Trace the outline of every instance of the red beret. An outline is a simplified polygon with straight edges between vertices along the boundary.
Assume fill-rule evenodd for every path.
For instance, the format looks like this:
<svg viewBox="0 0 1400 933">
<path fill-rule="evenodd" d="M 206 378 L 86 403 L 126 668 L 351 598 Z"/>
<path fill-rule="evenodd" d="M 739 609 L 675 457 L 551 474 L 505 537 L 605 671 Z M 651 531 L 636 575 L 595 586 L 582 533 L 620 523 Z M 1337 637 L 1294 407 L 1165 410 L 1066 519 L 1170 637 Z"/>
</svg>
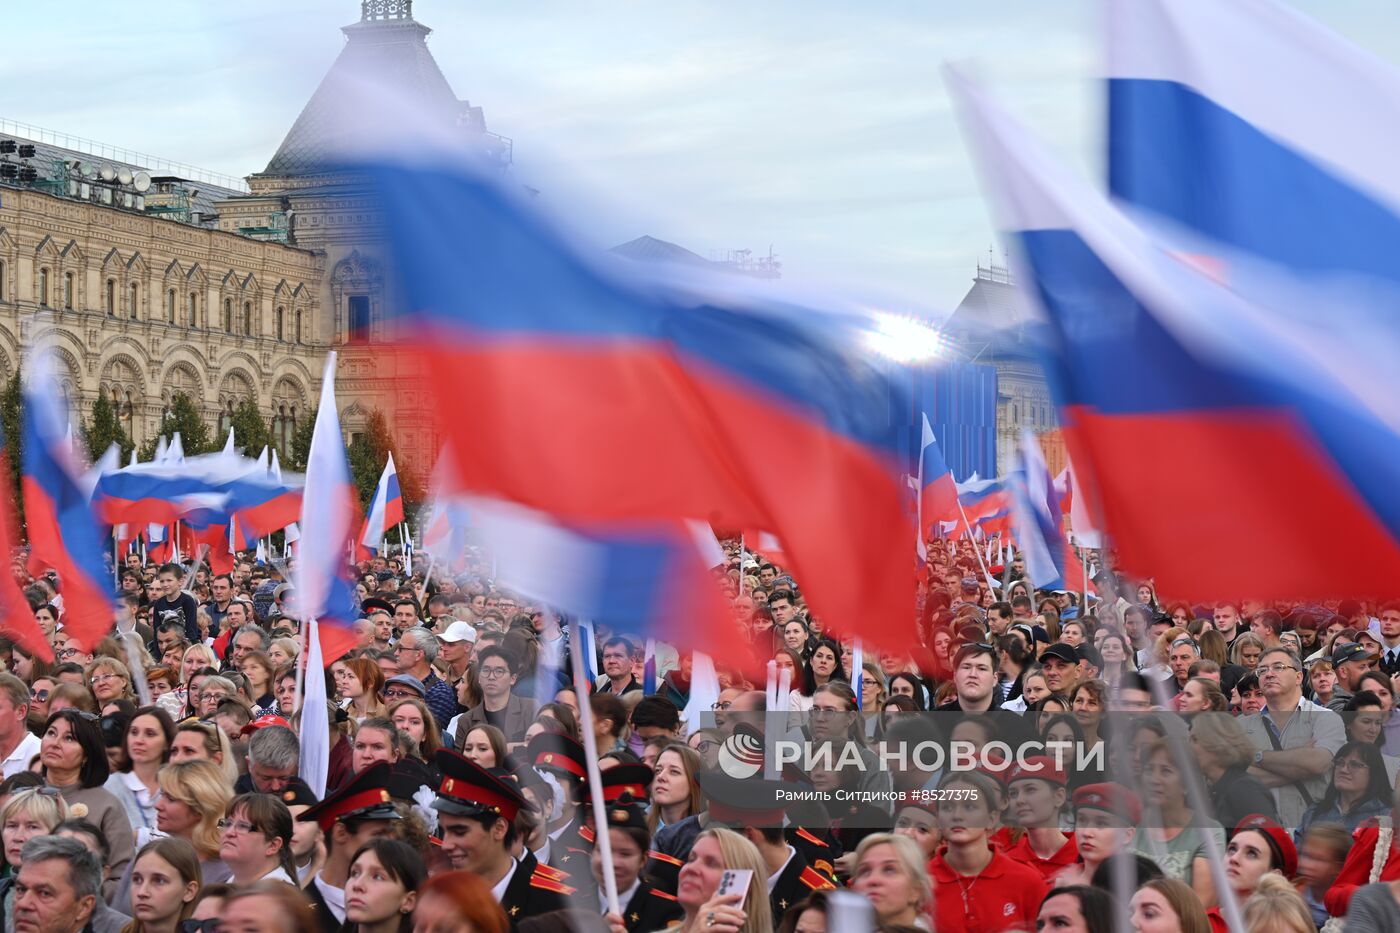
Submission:
<svg viewBox="0 0 1400 933">
<path fill-rule="evenodd" d="M 1298 856 L 1296 847 L 1290 834 L 1280 825 L 1261 814 L 1251 814 L 1242 819 L 1235 829 L 1236 833 L 1246 830 L 1251 830 L 1262 834 L 1268 842 L 1285 876 L 1291 881 L 1297 872 Z"/>
<path fill-rule="evenodd" d="M 1118 817 L 1130 826 L 1136 826 L 1141 820 L 1141 803 L 1137 795 L 1122 785 L 1114 783 L 1102 783 L 1083 786 L 1074 792 L 1072 802 L 1076 811 L 1083 808 L 1102 810 Z"/>
<path fill-rule="evenodd" d="M 1040 779 L 1063 787 L 1067 785 L 1067 779 L 1063 770 L 1056 766 L 1055 759 L 1049 756 L 1030 756 L 1025 759 L 1023 764 L 1019 762 L 1013 765 L 1006 775 L 1006 782 L 1008 786 L 1014 781 L 1026 779 Z"/>
</svg>

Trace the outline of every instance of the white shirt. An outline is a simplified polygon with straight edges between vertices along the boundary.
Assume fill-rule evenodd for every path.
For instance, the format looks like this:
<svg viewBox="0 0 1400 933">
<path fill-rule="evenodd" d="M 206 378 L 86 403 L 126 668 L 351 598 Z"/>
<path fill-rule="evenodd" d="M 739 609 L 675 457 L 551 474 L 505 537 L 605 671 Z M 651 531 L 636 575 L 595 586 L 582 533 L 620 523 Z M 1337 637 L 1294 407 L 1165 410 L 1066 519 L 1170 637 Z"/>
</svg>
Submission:
<svg viewBox="0 0 1400 933">
<path fill-rule="evenodd" d="M 27 769 L 30 760 L 40 752 L 41 740 L 32 733 L 26 730 L 24 737 L 9 756 L 3 760 L 3 776 L 7 778 Z"/>
<path fill-rule="evenodd" d="M 618 904 L 621 912 L 625 914 L 632 900 L 641 885 L 640 877 L 627 890 L 618 892 Z M 609 912 L 609 904 L 605 890 L 601 885 L 598 889 L 598 903 L 600 907 L 600 912 L 605 913 Z"/>
<path fill-rule="evenodd" d="M 778 881 L 783 873 L 791 862 L 796 853 L 794 847 L 788 845 L 788 856 L 784 863 L 777 871 L 770 873 L 767 882 L 768 895 L 772 895 Z"/>
<path fill-rule="evenodd" d="M 344 923 L 346 919 L 346 894 L 343 888 L 333 886 L 324 881 L 320 872 L 313 876 L 312 882 L 323 898 L 327 906 L 338 922 Z"/>
<path fill-rule="evenodd" d="M 504 896 L 505 891 L 518 867 L 518 862 L 512 857 L 510 868 L 500 881 L 493 887 L 491 892 L 494 900 L 499 904 Z"/>
</svg>

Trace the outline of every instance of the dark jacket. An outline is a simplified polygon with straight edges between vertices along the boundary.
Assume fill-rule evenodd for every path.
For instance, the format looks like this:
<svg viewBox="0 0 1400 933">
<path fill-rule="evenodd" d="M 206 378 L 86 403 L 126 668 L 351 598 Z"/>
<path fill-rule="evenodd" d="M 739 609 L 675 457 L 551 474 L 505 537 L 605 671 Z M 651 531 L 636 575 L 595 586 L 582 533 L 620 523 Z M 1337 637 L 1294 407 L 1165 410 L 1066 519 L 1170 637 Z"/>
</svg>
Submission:
<svg viewBox="0 0 1400 933">
<path fill-rule="evenodd" d="M 1272 820 L 1277 821 L 1277 808 L 1273 793 L 1255 778 L 1249 775 L 1245 767 L 1235 767 L 1229 769 L 1215 782 L 1210 786 L 1211 811 L 1214 817 L 1222 826 L 1232 828 L 1236 826 L 1247 816 L 1260 813 Z"/>
<path fill-rule="evenodd" d="M 537 704 L 535 700 L 513 693 L 502 713 L 501 728 L 508 743 L 518 743 L 523 741 L 525 731 L 533 722 L 537 714 Z M 463 749 L 467 734 L 476 726 L 490 723 L 483 703 L 479 704 L 462 715 L 458 722 L 452 745 L 459 751 Z"/>
</svg>

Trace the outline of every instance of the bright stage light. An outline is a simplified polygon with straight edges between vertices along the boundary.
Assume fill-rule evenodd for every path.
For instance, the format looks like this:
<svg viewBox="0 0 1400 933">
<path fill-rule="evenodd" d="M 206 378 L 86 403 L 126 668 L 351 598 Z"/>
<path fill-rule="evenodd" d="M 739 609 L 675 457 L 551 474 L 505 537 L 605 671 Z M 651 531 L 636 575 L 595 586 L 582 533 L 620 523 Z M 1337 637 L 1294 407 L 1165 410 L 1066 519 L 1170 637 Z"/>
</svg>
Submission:
<svg viewBox="0 0 1400 933">
<path fill-rule="evenodd" d="M 875 328 L 867 333 L 867 345 L 877 353 L 898 362 L 910 363 L 941 357 L 947 352 L 947 342 L 940 330 L 927 321 L 916 317 L 879 312 L 875 317 Z"/>
</svg>

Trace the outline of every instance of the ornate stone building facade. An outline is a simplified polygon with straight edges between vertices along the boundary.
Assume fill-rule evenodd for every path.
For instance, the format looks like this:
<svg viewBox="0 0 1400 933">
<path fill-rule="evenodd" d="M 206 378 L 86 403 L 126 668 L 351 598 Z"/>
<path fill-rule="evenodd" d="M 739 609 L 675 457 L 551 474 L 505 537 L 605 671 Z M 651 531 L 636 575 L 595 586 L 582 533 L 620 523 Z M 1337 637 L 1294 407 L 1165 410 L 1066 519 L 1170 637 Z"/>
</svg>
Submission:
<svg viewBox="0 0 1400 933">
<path fill-rule="evenodd" d="M 378 408 L 391 420 L 406 468 L 427 470 L 438 452 L 427 386 L 412 359 L 388 345 L 395 291 L 374 224 L 374 205 L 364 185 L 327 165 L 343 138 L 374 132 L 373 117 L 344 106 L 343 78 L 368 79 L 437 111 L 443 121 L 506 168 L 511 160 L 511 141 L 487 132 L 481 109 L 457 98 L 426 47 L 429 29 L 413 19 L 411 0 L 363 0 L 360 21 L 343 28 L 347 43 L 264 170 L 246 181 L 214 179 L 139 160 L 92 162 L 91 150 L 18 135 L 18 153 L 0 131 L 0 161 L 35 167 L 38 178 L 0 174 L 0 373 L 9 375 L 29 348 L 52 345 L 62 361 L 61 380 L 75 416 L 85 420 L 99 393 L 114 398 L 124 425 L 139 444 L 157 431 L 164 408 L 176 391 L 194 399 L 213 428 L 223 431 L 228 415 L 243 397 L 256 400 L 282 445 L 315 405 L 327 350 L 340 349 L 337 389 L 344 430 L 353 438 Z"/>
</svg>

